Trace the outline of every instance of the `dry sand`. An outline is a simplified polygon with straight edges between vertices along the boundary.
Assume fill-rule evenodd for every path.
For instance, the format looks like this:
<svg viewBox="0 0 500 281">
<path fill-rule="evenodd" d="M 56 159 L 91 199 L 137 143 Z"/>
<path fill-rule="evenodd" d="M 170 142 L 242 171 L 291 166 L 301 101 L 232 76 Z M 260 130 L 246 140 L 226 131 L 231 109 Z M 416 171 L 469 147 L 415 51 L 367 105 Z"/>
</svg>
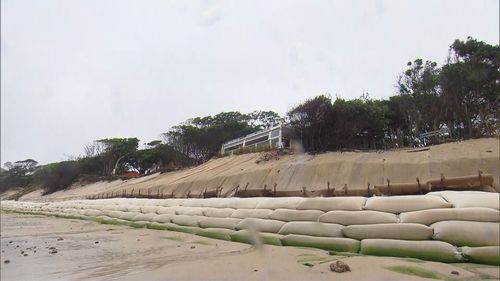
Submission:
<svg viewBox="0 0 500 281">
<path fill-rule="evenodd" d="M 135 229 L 124 226 L 102 225 L 93 222 L 37 216 L 1 213 L 1 280 L 185 280 L 431 280 L 426 278 L 390 271 L 388 267 L 399 266 L 423 269 L 437 278 L 449 280 L 498 280 L 500 276 L 499 267 L 470 264 L 446 264 L 409 259 L 381 257 L 355 256 L 332 256 L 321 250 L 289 247 L 265 246 L 259 250 L 245 244 L 216 240 L 183 233 L 145 229 Z M 329 264 L 337 260 L 341 260 L 350 266 L 351 272 L 337 273 L 330 271 Z M 51 246 L 56 249 L 57 253 L 50 254 Z"/>
<path fill-rule="evenodd" d="M 214 190 L 219 186 L 223 188 L 222 196 L 232 196 L 236 188 L 261 189 L 266 185 L 269 190 L 276 184 L 277 191 L 299 191 L 305 186 L 308 191 L 326 189 L 328 182 L 339 191 L 346 183 L 350 190 L 366 190 L 368 184 L 384 184 L 388 178 L 393 183 L 416 183 L 416 176 L 423 183 L 430 179 L 440 178 L 441 174 L 450 177 L 476 175 L 479 170 L 493 175 L 495 190 L 500 191 L 499 179 L 500 173 L 500 143 L 498 138 L 487 138 L 432 146 L 427 150 L 409 153 L 409 149 L 380 152 L 333 152 L 315 155 L 300 154 L 279 156 L 279 159 L 256 163 L 262 154 L 256 153 L 214 159 L 202 165 L 193 168 L 162 174 L 156 174 L 126 181 L 100 182 L 83 186 L 75 185 L 66 190 L 42 197 L 40 189 L 22 197 L 21 200 L 31 201 L 81 199 L 90 194 L 109 192 L 131 192 L 145 194 L 149 191 L 153 194 L 160 192 L 182 198 L 189 192 L 199 194 L 205 190 Z"/>
</svg>

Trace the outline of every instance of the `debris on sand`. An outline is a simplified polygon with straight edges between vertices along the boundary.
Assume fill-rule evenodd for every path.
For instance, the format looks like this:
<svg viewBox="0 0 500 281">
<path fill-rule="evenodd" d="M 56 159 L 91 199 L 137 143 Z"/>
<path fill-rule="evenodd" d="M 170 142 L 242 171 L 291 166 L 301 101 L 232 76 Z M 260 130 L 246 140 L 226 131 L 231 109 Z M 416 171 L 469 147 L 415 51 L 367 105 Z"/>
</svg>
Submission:
<svg viewBox="0 0 500 281">
<path fill-rule="evenodd" d="M 56 240 L 59 241 L 65 240 L 61 237 L 60 237 Z"/>
<path fill-rule="evenodd" d="M 6 260 L 5 259 L 4 264 L 9 264 L 10 262 L 10 260 Z"/>
<path fill-rule="evenodd" d="M 335 262 L 330 264 L 330 270 L 338 273 L 342 273 L 348 271 L 350 272 L 351 271 L 349 266 L 345 263 L 341 261 L 337 261 Z"/>
</svg>

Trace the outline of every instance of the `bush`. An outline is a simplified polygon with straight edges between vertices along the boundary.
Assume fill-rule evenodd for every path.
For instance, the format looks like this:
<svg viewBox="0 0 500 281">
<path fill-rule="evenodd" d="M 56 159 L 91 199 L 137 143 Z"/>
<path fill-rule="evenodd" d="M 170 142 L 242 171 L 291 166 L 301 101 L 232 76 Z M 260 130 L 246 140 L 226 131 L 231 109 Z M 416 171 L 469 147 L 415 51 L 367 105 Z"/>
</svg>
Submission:
<svg viewBox="0 0 500 281">
<path fill-rule="evenodd" d="M 43 195 L 49 194 L 57 191 L 65 189 L 71 185 L 75 180 L 77 180 L 80 174 L 80 168 L 78 163 L 74 161 L 66 161 L 62 162 L 49 164 L 40 168 L 35 174 L 35 177 L 42 187 L 43 191 Z"/>
</svg>

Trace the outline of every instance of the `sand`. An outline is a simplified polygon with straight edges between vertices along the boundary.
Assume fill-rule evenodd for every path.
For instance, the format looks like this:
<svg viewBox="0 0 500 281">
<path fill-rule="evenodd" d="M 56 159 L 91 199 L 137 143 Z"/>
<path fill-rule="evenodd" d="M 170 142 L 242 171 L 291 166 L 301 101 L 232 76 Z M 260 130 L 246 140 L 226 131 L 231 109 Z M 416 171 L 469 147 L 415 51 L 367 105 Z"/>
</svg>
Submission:
<svg viewBox="0 0 500 281">
<path fill-rule="evenodd" d="M 264 246 L 258 249 L 246 244 L 211 239 L 183 233 L 145 229 L 136 229 L 124 226 L 101 225 L 94 222 L 38 216 L 1 213 L 1 280 L 255 280 L 430 280 L 418 276 L 399 273 L 388 268 L 393 267 L 416 268 L 439 279 L 458 280 L 498 280 L 500 276 L 499 267 L 470 264 L 446 264 L 409 259 L 381 257 L 329 255 L 327 251 L 290 247 Z M 337 273 L 330 271 L 329 264 L 337 260 L 341 260 L 350 266 L 351 272 Z M 50 253 L 50 247 L 54 247 L 58 253 Z M 21 251 L 29 255 L 24 256 Z"/>
<path fill-rule="evenodd" d="M 411 149 L 402 149 L 393 151 L 365 152 L 333 152 L 314 155 L 301 154 L 283 155 L 264 162 L 256 163 L 262 154 L 256 153 L 214 159 L 202 165 L 196 167 L 163 174 L 155 174 L 148 176 L 124 181 L 100 182 L 83 186 L 76 184 L 68 189 L 43 197 L 39 189 L 20 198 L 21 200 L 34 201 L 81 199 L 92 194 L 116 192 L 114 193 L 132 192 L 137 195 L 140 189 L 141 194 L 153 193 L 174 194 L 175 197 L 184 197 L 188 194 L 198 195 L 205 191 L 213 191 L 222 186 L 221 195 L 226 197 L 234 195 L 237 186 L 241 189 L 263 189 L 265 185 L 269 191 L 276 185 L 276 191 L 291 192 L 286 196 L 294 196 L 304 187 L 313 194 L 327 188 L 329 182 L 331 187 L 339 191 L 346 183 L 349 190 L 366 190 L 368 182 L 372 187 L 376 184 L 384 184 L 388 178 L 392 184 L 401 183 L 416 183 L 417 176 L 422 184 L 431 179 L 440 178 L 442 173 L 446 177 L 477 175 L 479 169 L 494 176 L 494 189 L 500 191 L 500 164 L 499 138 L 485 138 L 432 146 L 427 150 L 410 153 Z"/>
</svg>

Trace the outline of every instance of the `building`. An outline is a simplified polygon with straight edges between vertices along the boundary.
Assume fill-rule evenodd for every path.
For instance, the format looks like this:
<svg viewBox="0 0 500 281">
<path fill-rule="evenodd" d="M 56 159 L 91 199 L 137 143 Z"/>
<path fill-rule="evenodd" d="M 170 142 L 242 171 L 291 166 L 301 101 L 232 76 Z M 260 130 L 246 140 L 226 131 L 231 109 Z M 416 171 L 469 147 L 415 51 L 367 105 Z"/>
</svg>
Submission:
<svg viewBox="0 0 500 281">
<path fill-rule="evenodd" d="M 250 134 L 240 138 L 229 141 L 223 144 L 221 149 L 221 153 L 224 154 L 228 153 L 232 154 L 233 152 L 245 147 L 250 148 L 255 148 L 255 149 L 267 147 L 274 148 L 290 148 L 293 138 L 293 130 L 289 128 L 279 125 Z"/>
</svg>

